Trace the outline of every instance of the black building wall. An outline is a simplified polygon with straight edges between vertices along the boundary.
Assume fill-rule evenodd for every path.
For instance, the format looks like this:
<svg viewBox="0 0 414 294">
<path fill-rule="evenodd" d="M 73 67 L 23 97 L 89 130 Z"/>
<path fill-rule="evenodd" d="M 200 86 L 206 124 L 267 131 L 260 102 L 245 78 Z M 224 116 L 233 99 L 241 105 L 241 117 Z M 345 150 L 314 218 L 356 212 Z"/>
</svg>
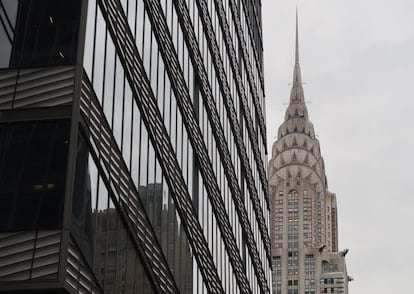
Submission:
<svg viewBox="0 0 414 294">
<path fill-rule="evenodd" d="M 0 218 L 4 220 L 0 234 L 0 291 L 47 290 L 81 293 L 269 293 L 270 283 L 266 157 L 260 1 L 103 0 L 99 1 L 47 0 L 2 0 L 0 4 L 0 48 L 0 162 Z"/>
</svg>

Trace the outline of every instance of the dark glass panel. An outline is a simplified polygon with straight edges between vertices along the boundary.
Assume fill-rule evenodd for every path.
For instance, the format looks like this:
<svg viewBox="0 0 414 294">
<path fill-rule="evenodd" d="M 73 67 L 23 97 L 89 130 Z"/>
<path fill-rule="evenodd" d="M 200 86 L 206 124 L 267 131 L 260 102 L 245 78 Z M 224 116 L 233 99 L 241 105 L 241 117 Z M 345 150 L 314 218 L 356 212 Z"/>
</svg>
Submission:
<svg viewBox="0 0 414 294">
<path fill-rule="evenodd" d="M 40 66 L 54 64 L 75 64 L 81 0 L 1 0 L 0 5 L 0 40 L 2 44 L 0 54 L 0 67 L 21 67 Z"/>
<path fill-rule="evenodd" d="M 72 234 L 77 241 L 90 265 L 92 265 L 93 259 L 93 244 L 94 236 L 92 218 L 92 212 L 91 181 L 89 171 L 88 160 L 89 154 L 88 149 L 83 139 L 80 137 L 78 141 L 78 146 L 76 164 L 76 169 L 72 202 Z"/>
<path fill-rule="evenodd" d="M 60 121 L 51 121 L 16 123 L 5 123 L 0 125 L 0 231 L 8 231 L 38 229 L 48 229 L 61 227 L 63 210 L 66 171 L 68 151 L 69 121 L 64 120 Z"/>
<path fill-rule="evenodd" d="M 0 158 L 1 162 L 0 167 L 0 199 L 1 203 L 0 208 L 0 230 L 3 231 L 7 230 L 10 217 L 10 212 L 14 206 L 14 197 L 18 186 L 19 174 L 25 159 L 20 155 L 25 153 L 27 142 L 18 137 L 10 126 L 6 124 L 4 124 L 0 126 Z"/>
<path fill-rule="evenodd" d="M 36 218 L 37 211 L 32 208 L 39 207 L 43 204 L 43 192 L 48 190 L 48 185 L 56 185 L 48 181 L 48 168 L 54 134 L 53 127 L 49 124 L 42 123 L 35 126 L 31 125 L 26 125 L 22 126 L 23 132 L 19 132 L 22 136 L 22 140 L 25 140 L 26 133 L 30 139 L 30 144 L 24 154 L 25 158 L 24 167 L 20 174 L 21 178 L 18 190 L 16 196 L 16 205 L 14 213 L 14 228 L 18 230 L 31 226 Z M 53 222 L 52 217 L 49 221 Z M 48 137 L 53 136 L 52 139 Z"/>
<path fill-rule="evenodd" d="M 56 26 L 42 26 L 37 28 L 28 28 L 28 31 L 32 33 L 34 39 L 32 42 L 31 38 L 26 38 L 26 42 L 24 52 L 24 56 L 27 56 L 27 63 L 38 64 L 47 64 L 49 60 L 53 58 L 52 56 L 56 33 Z"/>
<path fill-rule="evenodd" d="M 51 52 L 49 62 L 51 64 L 63 64 L 74 63 L 76 54 L 77 46 L 76 48 L 77 40 L 77 31 L 74 27 L 74 24 L 70 23 L 68 24 L 64 24 L 60 25 L 56 34 L 56 41 L 55 52 Z"/>
</svg>

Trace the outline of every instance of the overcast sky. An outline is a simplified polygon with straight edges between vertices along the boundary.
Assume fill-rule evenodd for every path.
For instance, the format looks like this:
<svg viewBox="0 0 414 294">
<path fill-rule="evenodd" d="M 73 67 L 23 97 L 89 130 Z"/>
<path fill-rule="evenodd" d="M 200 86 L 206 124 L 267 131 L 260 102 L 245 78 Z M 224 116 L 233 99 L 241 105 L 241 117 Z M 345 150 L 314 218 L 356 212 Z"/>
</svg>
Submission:
<svg viewBox="0 0 414 294">
<path fill-rule="evenodd" d="M 289 96 L 294 63 L 295 4 L 299 9 L 300 55 L 305 94 L 310 118 L 321 143 L 321 151 L 325 161 L 329 190 L 337 194 L 339 225 L 339 249 L 350 248 L 347 258 L 348 273 L 356 280 L 350 283 L 350 294 L 368 294 L 413 293 L 414 266 L 414 194 L 412 189 L 414 181 L 414 0 L 262 0 L 264 41 L 268 144 L 269 148 L 276 139 L 277 130 L 283 119 Z"/>
</svg>

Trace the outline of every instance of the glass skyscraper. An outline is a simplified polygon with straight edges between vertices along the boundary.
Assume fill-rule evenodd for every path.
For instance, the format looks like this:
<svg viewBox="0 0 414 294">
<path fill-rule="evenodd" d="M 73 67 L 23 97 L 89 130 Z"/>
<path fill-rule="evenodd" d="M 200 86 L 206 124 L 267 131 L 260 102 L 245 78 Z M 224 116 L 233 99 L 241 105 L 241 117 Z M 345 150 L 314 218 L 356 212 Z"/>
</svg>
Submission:
<svg viewBox="0 0 414 294">
<path fill-rule="evenodd" d="M 267 163 L 261 20 L 261 1 L 247 0 L 88 0 L 0 0 L 0 293 L 270 293 L 271 281 L 270 270 L 269 205 L 266 173 Z"/>
</svg>

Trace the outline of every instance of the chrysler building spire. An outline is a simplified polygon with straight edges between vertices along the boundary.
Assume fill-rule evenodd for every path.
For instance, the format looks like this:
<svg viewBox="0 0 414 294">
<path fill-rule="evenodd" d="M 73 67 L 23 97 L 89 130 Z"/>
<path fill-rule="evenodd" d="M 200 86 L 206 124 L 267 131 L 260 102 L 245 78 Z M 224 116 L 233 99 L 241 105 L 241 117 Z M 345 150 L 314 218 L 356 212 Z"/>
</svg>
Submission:
<svg viewBox="0 0 414 294">
<path fill-rule="evenodd" d="M 295 60 L 293 77 L 291 93 L 289 106 L 286 112 L 285 121 L 286 121 L 294 117 L 306 120 L 308 120 L 308 115 L 307 108 L 305 103 L 304 94 L 302 83 L 301 70 L 299 60 L 299 35 L 298 16 L 298 12 L 296 9 L 296 24 L 295 47 Z"/>
<path fill-rule="evenodd" d="M 308 119 L 308 113 L 307 108 L 305 103 L 304 94 L 302 83 L 301 70 L 299 60 L 299 36 L 298 17 L 298 13 L 296 10 L 296 21 L 295 56 L 295 60 L 293 77 L 292 86 L 290 97 L 290 102 L 288 107 L 286 111 L 285 120 L 286 121 L 293 119 L 298 119 L 302 121 L 306 124 L 310 127 L 309 131 L 313 136 L 313 127 Z"/>
<path fill-rule="evenodd" d="M 298 11 L 296 7 L 296 41 L 295 46 L 296 44 L 295 49 L 296 49 L 295 52 L 295 64 L 299 64 L 299 45 L 298 28 Z"/>
<path fill-rule="evenodd" d="M 298 16 L 298 12 L 296 8 L 296 32 L 295 51 L 295 63 L 293 80 L 293 84 L 294 88 L 296 86 L 302 85 L 301 72 L 299 61 L 299 39 Z"/>
</svg>

